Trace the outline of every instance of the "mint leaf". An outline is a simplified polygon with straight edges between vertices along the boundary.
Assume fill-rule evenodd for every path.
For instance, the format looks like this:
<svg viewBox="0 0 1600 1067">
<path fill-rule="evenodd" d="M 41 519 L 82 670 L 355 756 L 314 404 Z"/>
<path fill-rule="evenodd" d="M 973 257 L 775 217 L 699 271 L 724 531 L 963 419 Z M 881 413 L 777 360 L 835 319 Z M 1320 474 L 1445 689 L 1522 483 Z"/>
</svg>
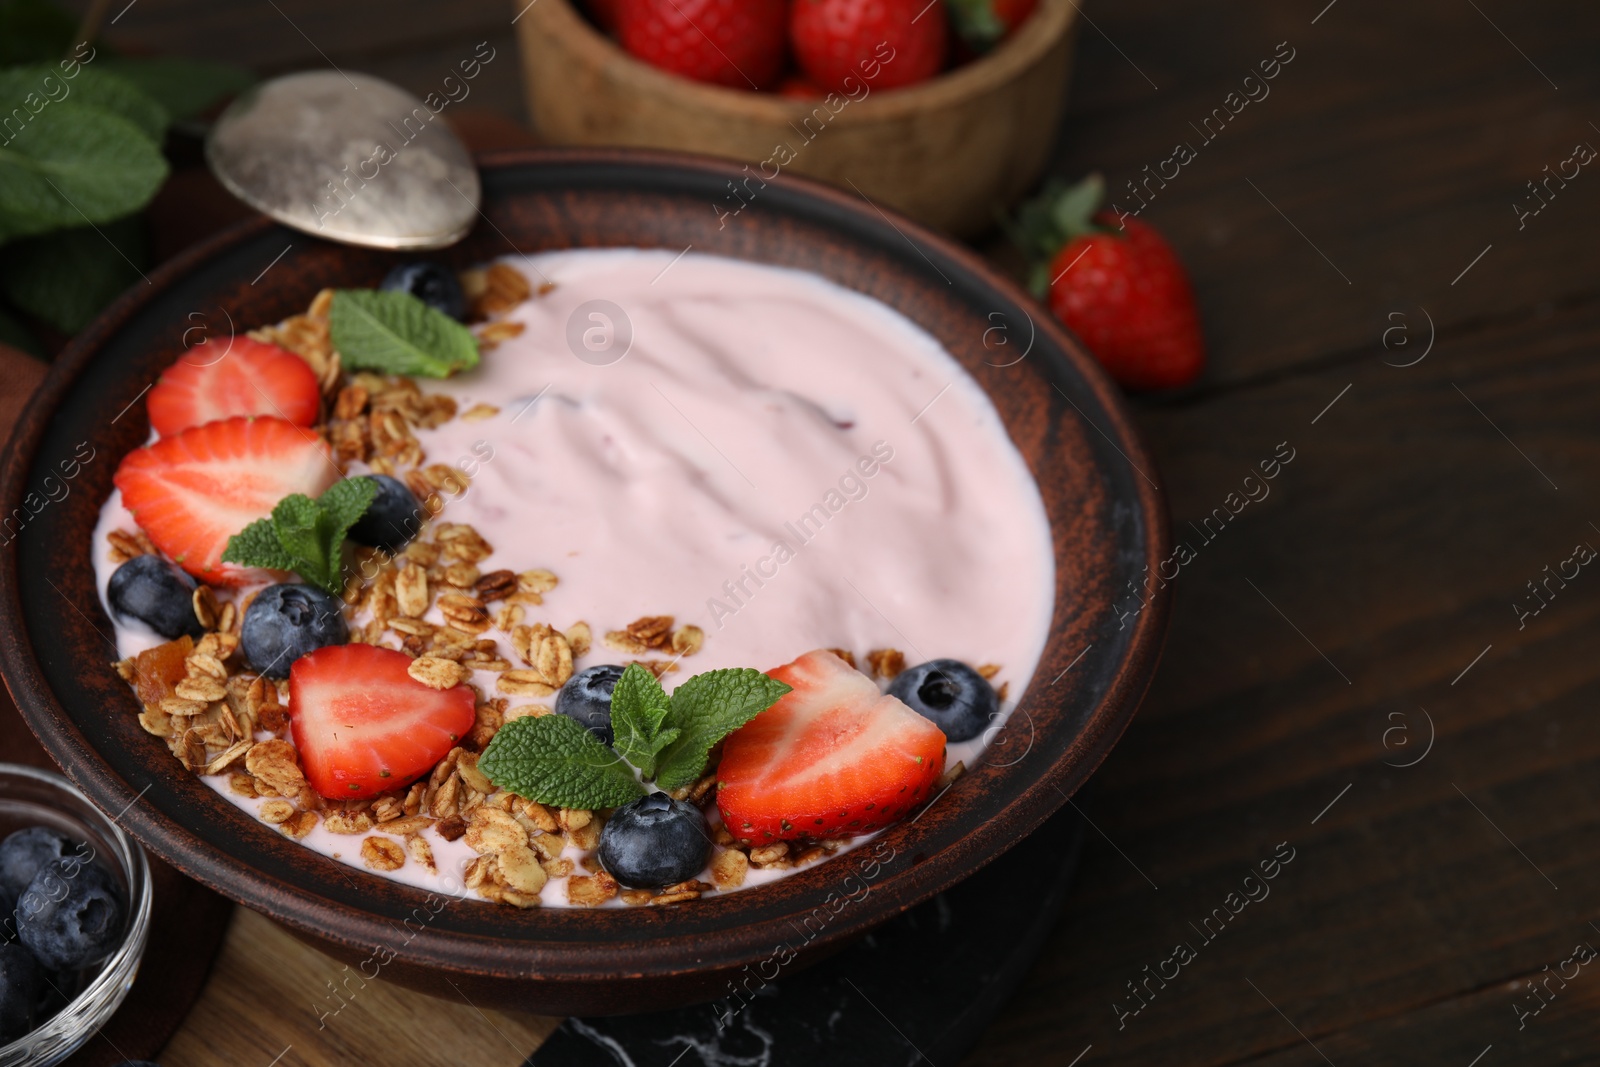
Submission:
<svg viewBox="0 0 1600 1067">
<path fill-rule="evenodd" d="M 332 522 L 315 502 L 302 494 L 293 494 L 280 501 L 273 510 L 271 519 L 280 545 L 294 561 L 293 569 L 308 581 L 336 594 L 339 590 L 340 545 L 331 543 Z"/>
<path fill-rule="evenodd" d="M 652 673 L 635 663 L 627 667 L 613 690 L 611 708 L 611 721 L 616 752 L 634 766 L 647 778 L 654 776 L 659 753 L 679 737 L 682 730 L 665 725 L 669 715 L 669 699 Z"/>
<path fill-rule="evenodd" d="M 167 110 L 130 81 L 109 72 L 100 65 L 80 66 L 76 75 L 68 79 L 56 63 L 41 63 L 0 71 L 0 101 L 10 108 L 21 106 L 26 115 L 68 103 L 93 107 L 128 120 L 153 141 L 160 142 L 170 119 Z M 16 133 L 15 114 L 8 111 L 7 115 L 13 118 L 13 126 L 4 132 L 8 137 Z"/>
<path fill-rule="evenodd" d="M 682 731 L 681 736 L 662 753 L 656 778 L 657 786 L 668 791 L 692 784 L 704 771 L 711 749 L 727 735 L 742 726 L 791 691 L 791 687 L 756 670 L 737 668 L 712 671 L 692 677 L 677 688 L 670 697 L 670 723 Z"/>
<path fill-rule="evenodd" d="M 335 293 L 330 312 L 331 337 L 345 368 L 373 370 L 384 373 L 442 378 L 479 364 L 478 342 L 464 326 L 409 294 L 395 291 L 340 290 Z"/>
<path fill-rule="evenodd" d="M 342 545 L 349 531 L 366 512 L 376 497 L 379 484 L 371 477 L 359 476 L 341 480 L 325 491 L 316 502 L 330 523 L 331 541 L 335 546 Z"/>
<path fill-rule="evenodd" d="M 281 546 L 271 519 L 261 519 L 252 523 L 239 533 L 230 538 L 221 558 L 223 562 L 233 563 L 247 567 L 255 567 L 286 571 L 294 569 L 295 561 Z"/>
<path fill-rule="evenodd" d="M 134 57 L 102 60 L 97 65 L 133 84 L 146 95 L 164 107 L 173 120 L 193 119 L 223 98 L 234 95 L 254 84 L 255 76 L 244 68 L 231 64 L 207 60 L 171 57 Z"/>
<path fill-rule="evenodd" d="M 479 759 L 478 768 L 498 787 L 527 799 L 560 807 L 586 809 L 617 807 L 647 795 L 625 763 L 574 719 L 559 713 L 537 717 L 523 717 L 506 724 L 495 735 Z"/>
<path fill-rule="evenodd" d="M 69 100 L 50 104 L 34 116 L 0 148 L 0 232 L 16 237 L 114 220 L 144 207 L 165 179 L 169 169 L 158 147 L 135 123 L 99 108 Z"/>
<path fill-rule="evenodd" d="M 335 483 L 316 500 L 294 493 L 277 503 L 270 519 L 259 520 L 230 539 L 222 560 L 248 566 L 294 571 L 336 597 L 343 591 L 343 544 L 349 529 L 364 513 L 377 494 L 377 483 L 371 478 L 357 477 Z"/>
<path fill-rule="evenodd" d="M 0 289 L 15 306 L 70 334 L 78 331 L 127 288 L 141 280 L 140 267 L 148 262 L 145 219 L 137 214 L 100 227 L 100 231 L 84 226 L 14 242 L 0 256 Z"/>
</svg>

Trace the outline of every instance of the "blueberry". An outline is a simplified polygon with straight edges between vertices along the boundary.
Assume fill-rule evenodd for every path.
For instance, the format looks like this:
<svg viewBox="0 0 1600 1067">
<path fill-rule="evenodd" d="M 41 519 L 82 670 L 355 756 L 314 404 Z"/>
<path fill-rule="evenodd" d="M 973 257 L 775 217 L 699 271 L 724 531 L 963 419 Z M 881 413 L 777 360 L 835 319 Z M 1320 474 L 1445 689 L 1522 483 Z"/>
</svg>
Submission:
<svg viewBox="0 0 1600 1067">
<path fill-rule="evenodd" d="M 40 979 L 35 1006 L 35 1018 L 40 1023 L 53 1017 L 65 1009 L 88 985 L 96 975 L 94 969 L 46 971 L 41 968 Z"/>
<path fill-rule="evenodd" d="M 360 544 L 381 549 L 391 554 L 398 553 L 419 531 L 427 516 L 424 510 L 407 486 L 395 478 L 385 475 L 370 475 L 366 477 L 378 485 L 377 494 L 368 509 L 349 531 L 347 537 Z"/>
<path fill-rule="evenodd" d="M 42 868 L 19 899 L 16 916 L 20 941 L 41 965 L 51 969 L 81 968 L 111 951 L 121 938 L 125 896 L 119 884 L 97 863 L 70 858 L 57 860 Z"/>
<path fill-rule="evenodd" d="M 345 643 L 349 635 L 340 600 L 311 585 L 286 583 L 268 587 L 256 595 L 245 612 L 241 632 L 241 644 L 246 658 L 254 669 L 269 678 L 280 679 L 288 677 L 292 663 L 298 658 L 324 646 Z"/>
<path fill-rule="evenodd" d="M 381 284 L 380 289 L 409 293 L 452 319 L 461 320 L 465 318 L 466 302 L 458 278 L 453 271 L 436 263 L 425 261 L 418 261 L 397 266 L 390 271 Z"/>
<path fill-rule="evenodd" d="M 2 944 L 0 948 L 0 1042 L 8 1043 L 25 1035 L 33 1029 L 37 1015 L 37 1003 L 40 984 L 39 966 L 28 950 L 17 944 Z"/>
<path fill-rule="evenodd" d="M 113 613 L 119 621 L 138 620 L 160 635 L 170 639 L 186 634 L 199 638 L 204 632 L 193 609 L 193 596 L 197 582 L 176 565 L 158 555 L 148 554 L 132 558 L 118 567 L 109 580 L 107 595 Z"/>
<path fill-rule="evenodd" d="M 77 843 L 53 829 L 43 826 L 34 826 L 12 833 L 0 842 L 0 888 L 15 901 L 27 888 L 40 869 L 56 860 L 74 855 L 78 850 Z"/>
<path fill-rule="evenodd" d="M 599 858 L 606 871 L 621 884 L 633 888 L 651 888 L 678 883 L 697 876 L 704 868 L 711 853 L 711 842 L 705 820 L 699 809 L 688 803 L 675 800 L 665 793 L 657 792 L 618 808 L 606 823 L 600 835 Z"/>
<path fill-rule="evenodd" d="M 612 744 L 613 736 L 610 718 L 612 693 L 624 670 L 622 666 L 606 664 L 590 667 L 572 676 L 563 686 L 556 697 L 554 710 L 578 721 L 605 744 Z"/>
<path fill-rule="evenodd" d="M 907 669 L 897 676 L 889 688 L 889 692 L 939 727 L 949 741 L 963 741 L 977 736 L 997 719 L 999 708 L 998 697 L 989 682 L 966 664 L 950 659 L 938 659 Z"/>
</svg>

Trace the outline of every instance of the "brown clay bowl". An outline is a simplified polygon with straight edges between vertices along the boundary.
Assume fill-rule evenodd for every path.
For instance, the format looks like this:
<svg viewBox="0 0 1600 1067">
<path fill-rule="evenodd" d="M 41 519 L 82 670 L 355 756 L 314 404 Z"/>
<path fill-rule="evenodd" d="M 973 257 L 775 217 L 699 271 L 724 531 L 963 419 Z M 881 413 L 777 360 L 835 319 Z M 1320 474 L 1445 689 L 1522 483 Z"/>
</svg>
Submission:
<svg viewBox="0 0 1600 1067">
<path fill-rule="evenodd" d="M 535 132 L 549 144 L 569 146 L 620 145 L 706 153 L 748 164 L 753 188 L 776 170 L 790 171 L 856 190 L 925 224 L 967 237 L 993 227 L 998 209 L 1007 207 L 1038 181 L 1055 140 L 1065 106 L 1078 18 L 1077 0 L 1041 0 L 1035 13 L 1009 38 L 983 57 L 922 83 L 893 90 L 875 91 L 869 82 L 832 100 L 795 100 L 778 94 L 725 88 L 678 77 L 633 58 L 586 20 L 568 0 L 539 0 L 517 20 L 528 106 Z M 716 202 L 728 211 L 738 205 L 725 188 Z"/>
<path fill-rule="evenodd" d="M 270 916 L 364 971 L 456 999 L 554 1013 L 631 1013 L 727 995 L 734 981 L 752 990 L 777 972 L 815 958 L 973 873 L 1036 828 L 1093 772 L 1131 719 L 1154 671 L 1165 626 L 1165 597 L 1136 612 L 1143 571 L 1169 548 L 1164 505 L 1143 472 L 1153 469 L 1113 386 L 1045 312 L 970 252 L 847 194 L 784 176 L 736 221 L 719 230 L 706 206 L 735 170 L 722 162 L 621 151 L 550 151 L 500 156 L 484 169 L 485 223 L 440 258 L 459 267 L 505 253 L 607 245 L 696 250 L 811 270 L 890 304 L 936 335 L 987 390 L 1043 490 L 1057 557 L 1056 606 L 1048 647 L 1010 728 L 984 760 L 913 821 L 887 830 L 876 842 L 768 886 L 662 908 L 517 910 L 464 900 L 443 905 L 423 892 L 330 862 L 248 817 L 187 772 L 136 723 L 136 700 L 108 665 L 114 657 L 89 558 L 91 532 L 120 458 L 148 436 L 141 394 L 198 330 L 242 330 L 299 312 L 321 287 L 376 285 L 398 256 L 328 244 L 256 219 L 178 257 L 120 299 L 64 352 L 21 420 L 0 469 L 0 671 L 30 726 L 75 783 L 161 858 L 230 898 Z"/>
</svg>

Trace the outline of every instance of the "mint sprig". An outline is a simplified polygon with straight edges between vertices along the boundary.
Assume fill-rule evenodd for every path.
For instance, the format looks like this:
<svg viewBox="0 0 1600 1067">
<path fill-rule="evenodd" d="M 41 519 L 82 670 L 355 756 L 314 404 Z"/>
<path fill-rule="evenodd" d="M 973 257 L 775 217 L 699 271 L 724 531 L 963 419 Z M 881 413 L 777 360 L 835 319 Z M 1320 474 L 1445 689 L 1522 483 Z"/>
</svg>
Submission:
<svg viewBox="0 0 1600 1067">
<path fill-rule="evenodd" d="M 625 762 L 574 719 L 558 714 L 516 719 L 499 729 L 481 756 L 478 767 L 495 785 L 524 798 L 560 807 L 588 809 L 620 806 L 645 795 L 645 791 Z"/>
<path fill-rule="evenodd" d="M 340 290 L 335 293 L 330 310 L 330 336 L 345 368 L 371 370 L 389 374 L 442 378 L 476 366 L 480 360 L 477 341 L 464 326 L 410 294 L 398 291 Z"/>
<path fill-rule="evenodd" d="M 655 777 L 658 755 L 681 735 L 681 729 L 666 724 L 671 713 L 669 699 L 655 676 L 637 664 L 630 664 L 612 691 L 611 720 L 616 752 L 634 766 L 645 778 Z"/>
<path fill-rule="evenodd" d="M 339 481 L 314 500 L 302 494 L 292 494 L 277 503 L 270 518 L 258 520 L 230 538 L 221 560 L 244 566 L 293 571 L 336 597 L 343 591 L 343 544 L 349 530 L 369 508 L 377 492 L 377 484 L 372 478 L 358 477 Z"/>
<path fill-rule="evenodd" d="M 692 677 L 675 690 L 671 698 L 671 720 L 683 733 L 662 755 L 655 781 L 661 788 L 670 791 L 693 783 L 702 775 L 712 748 L 726 736 L 744 725 L 791 690 L 790 686 L 753 669 L 735 668 L 708 672 Z"/>
<path fill-rule="evenodd" d="M 683 788 L 699 779 L 716 744 L 787 694 L 792 687 L 752 669 L 723 669 L 692 676 L 668 696 L 652 674 L 636 663 L 628 666 L 613 690 L 611 716 L 615 748 L 608 748 L 572 718 L 558 714 L 514 720 L 498 731 L 484 752 L 478 767 L 499 788 L 543 803 L 570 808 L 614 807 L 646 795 L 633 770 L 665 791 Z"/>
</svg>

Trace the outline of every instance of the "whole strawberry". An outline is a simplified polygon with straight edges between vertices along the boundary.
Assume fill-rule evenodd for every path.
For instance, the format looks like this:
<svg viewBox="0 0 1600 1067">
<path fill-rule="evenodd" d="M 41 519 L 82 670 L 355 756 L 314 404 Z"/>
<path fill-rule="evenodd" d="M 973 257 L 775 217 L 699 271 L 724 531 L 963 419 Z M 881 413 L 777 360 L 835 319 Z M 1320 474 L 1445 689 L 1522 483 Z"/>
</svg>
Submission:
<svg viewBox="0 0 1600 1067">
<path fill-rule="evenodd" d="M 621 0 L 617 7 L 617 34 L 622 47 L 636 57 L 659 68 L 696 80 L 742 89 L 766 89 L 776 83 L 784 68 L 785 52 L 786 0 Z"/>
<path fill-rule="evenodd" d="M 862 86 L 887 90 L 929 79 L 943 68 L 948 48 L 947 18 L 939 5 L 923 0 L 794 0 L 789 19 L 789 36 L 798 64 L 810 79 L 823 88 L 848 93 L 859 92 Z"/>
<path fill-rule="evenodd" d="M 1037 0 L 944 0 L 950 19 L 958 37 L 972 52 L 980 54 L 988 51 L 1016 30 L 1033 12 L 1037 5 Z"/>
<path fill-rule="evenodd" d="M 1157 231 L 1136 219 L 1099 211 L 1104 183 L 1096 174 L 1075 187 L 1050 182 L 1040 196 L 1023 207 L 1013 230 L 1013 240 L 1035 261 L 1031 288 L 1074 333 L 1117 383 L 1134 390 L 1172 389 L 1192 384 L 1204 369 L 1205 355 L 1197 308 L 1189 280 L 1174 251 Z"/>
</svg>

